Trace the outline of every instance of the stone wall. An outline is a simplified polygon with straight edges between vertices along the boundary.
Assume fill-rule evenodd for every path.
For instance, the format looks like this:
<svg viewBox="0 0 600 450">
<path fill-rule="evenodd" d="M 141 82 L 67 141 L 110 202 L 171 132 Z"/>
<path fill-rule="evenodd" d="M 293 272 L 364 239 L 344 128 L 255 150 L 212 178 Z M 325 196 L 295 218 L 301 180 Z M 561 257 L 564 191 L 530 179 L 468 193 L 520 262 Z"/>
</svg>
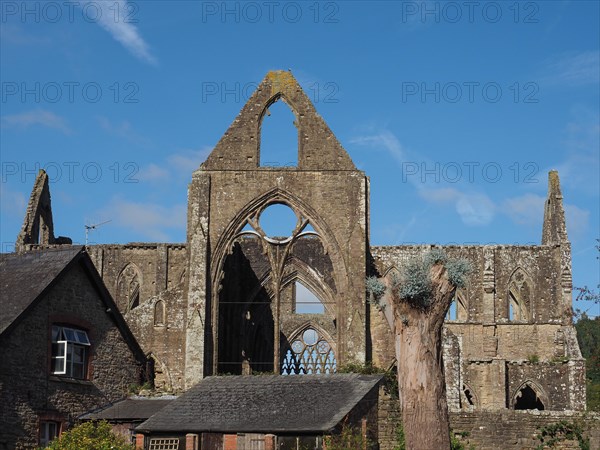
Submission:
<svg viewBox="0 0 600 450">
<path fill-rule="evenodd" d="M 465 432 L 469 435 L 462 439 L 466 443 L 474 445 L 477 450 L 494 450 L 498 449 L 533 450 L 541 443 L 535 437 L 539 432 L 540 427 L 558 423 L 559 421 L 580 422 L 586 430 L 584 435 L 590 438 L 591 449 L 600 449 L 600 415 L 595 414 L 565 411 L 561 412 L 541 411 L 504 411 L 500 412 L 454 413 L 450 414 L 451 429 L 456 433 Z M 554 448 L 568 449 L 579 449 L 578 441 L 567 441 Z"/>
<path fill-rule="evenodd" d="M 185 315 L 185 290 L 181 287 L 165 291 L 151 298 L 125 315 L 126 321 L 146 355 L 154 361 L 154 386 L 160 392 L 182 392 L 185 388 L 185 330 L 186 326 Z"/>
<path fill-rule="evenodd" d="M 27 312 L 25 317 L 13 330 L 0 337 L 2 368 L 0 375 L 0 449 L 27 448 L 37 448 L 40 418 L 59 421 L 65 425 L 73 423 L 80 414 L 124 397 L 130 385 L 141 382 L 142 363 L 138 361 L 116 326 L 114 320 L 102 302 L 96 289 L 82 268 L 74 265 L 31 310 Z M 50 375 L 51 329 L 53 323 L 70 324 L 86 329 L 91 343 L 89 374 L 88 380 L 76 380 Z"/>
<path fill-rule="evenodd" d="M 443 248 L 449 256 L 465 258 L 470 261 L 473 269 L 465 288 L 458 291 L 464 310 L 463 316 L 445 322 L 444 354 L 449 408 L 453 410 L 499 410 L 513 407 L 522 387 L 530 386 L 543 401 L 545 409 L 560 410 L 566 409 L 585 410 L 585 367 L 576 340 L 575 331 L 571 321 L 570 247 L 568 243 L 537 246 L 449 246 Z M 387 281 L 399 273 L 408 259 L 426 252 L 434 246 L 399 246 L 395 247 L 375 247 L 371 248 L 376 272 Z M 372 356 L 375 365 L 388 368 L 395 358 L 392 334 L 382 312 L 372 305 L 370 311 L 371 316 L 369 334 L 373 347 Z M 510 316 L 509 302 L 513 307 L 522 306 L 521 316 Z"/>
<path fill-rule="evenodd" d="M 123 294 L 118 288 L 119 280 L 125 270 L 130 267 L 139 274 L 140 291 L 139 304 L 143 303 L 165 290 L 185 286 L 188 257 L 185 244 L 170 244 L 135 243 L 122 245 L 92 245 L 88 247 L 88 252 L 110 293 L 124 315 L 128 308 L 124 307 L 126 300 L 122 298 Z"/>
</svg>

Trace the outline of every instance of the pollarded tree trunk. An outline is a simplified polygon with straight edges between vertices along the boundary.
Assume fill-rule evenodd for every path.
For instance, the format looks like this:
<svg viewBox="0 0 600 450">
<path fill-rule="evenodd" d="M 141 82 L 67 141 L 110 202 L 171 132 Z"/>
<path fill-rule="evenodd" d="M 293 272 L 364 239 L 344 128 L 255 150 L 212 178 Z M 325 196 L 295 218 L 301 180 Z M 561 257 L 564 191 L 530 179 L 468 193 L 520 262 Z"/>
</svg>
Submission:
<svg viewBox="0 0 600 450">
<path fill-rule="evenodd" d="M 410 450 L 441 450 L 450 448 L 449 421 L 446 397 L 446 390 L 442 357 L 442 327 L 445 316 L 450 306 L 456 287 L 448 281 L 447 272 L 442 264 L 434 264 L 430 270 L 432 285 L 432 296 L 427 307 L 418 307 L 408 301 L 401 299 L 395 294 L 393 300 L 393 313 L 396 357 L 398 364 L 398 378 L 403 426 L 405 435 L 406 448 Z"/>
</svg>

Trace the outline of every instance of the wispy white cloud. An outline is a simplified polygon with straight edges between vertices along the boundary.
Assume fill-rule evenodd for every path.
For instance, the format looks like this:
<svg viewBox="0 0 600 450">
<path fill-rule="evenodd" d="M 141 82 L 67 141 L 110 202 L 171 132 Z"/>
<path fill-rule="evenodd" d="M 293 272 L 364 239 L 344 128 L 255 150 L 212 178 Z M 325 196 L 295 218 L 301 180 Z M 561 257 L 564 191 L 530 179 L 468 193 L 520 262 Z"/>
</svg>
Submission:
<svg viewBox="0 0 600 450">
<path fill-rule="evenodd" d="M 114 197 L 107 206 L 99 211 L 98 216 L 107 218 L 111 220 L 112 224 L 126 229 L 137 235 L 153 240 L 165 242 L 170 240 L 170 232 L 177 231 L 185 229 L 186 223 L 186 206 L 182 204 L 167 206 L 153 203 L 128 201 L 120 197 Z"/>
<path fill-rule="evenodd" d="M 0 29 L 0 40 L 4 43 L 8 43 L 16 45 L 38 45 L 51 43 L 49 37 L 40 37 L 24 31 L 23 27 L 8 23 L 3 23 Z"/>
<path fill-rule="evenodd" d="M 119 123 L 115 123 L 103 116 L 98 116 L 97 120 L 101 128 L 109 134 L 113 136 L 121 138 L 137 144 L 144 145 L 150 144 L 149 140 L 135 131 L 133 127 L 129 121 L 124 120 Z"/>
<path fill-rule="evenodd" d="M 370 148 L 377 150 L 382 150 L 387 152 L 400 164 L 406 160 L 406 153 L 401 143 L 394 134 L 387 130 L 384 130 L 376 133 L 360 136 L 350 139 L 349 143 Z"/>
<path fill-rule="evenodd" d="M 72 134 L 72 131 L 68 125 L 66 119 L 49 111 L 41 109 L 36 109 L 24 113 L 2 116 L 0 122 L 2 128 L 26 129 L 32 126 L 42 126 L 60 131 L 67 135 Z"/>
<path fill-rule="evenodd" d="M 545 197 L 535 194 L 526 194 L 521 196 L 505 199 L 502 204 L 502 209 L 516 224 L 529 225 L 539 224 L 542 222 Z"/>
<path fill-rule="evenodd" d="M 487 195 L 480 193 L 466 193 L 454 188 L 443 188 L 433 189 L 423 188 L 418 190 L 419 196 L 427 202 L 437 204 L 453 204 L 456 211 L 464 224 L 468 226 L 484 226 L 490 224 L 494 218 L 496 207 L 493 201 Z"/>
<path fill-rule="evenodd" d="M 152 163 L 148 165 L 141 168 L 140 169 L 137 174 L 137 178 L 141 181 L 159 182 L 168 180 L 170 178 L 170 174 L 169 170 L 156 164 Z"/>
<path fill-rule="evenodd" d="M 187 150 L 183 150 L 177 153 L 171 154 L 167 159 L 168 164 L 177 171 L 182 173 L 189 174 L 198 169 L 201 163 L 205 160 L 212 150 L 212 147 L 202 147 L 201 149 L 193 150 L 194 149 Z"/>
<path fill-rule="evenodd" d="M 189 181 L 192 173 L 199 168 L 200 164 L 206 159 L 211 150 L 210 146 L 197 150 L 183 150 L 176 153 L 170 154 L 162 164 L 151 163 L 141 168 L 136 176 L 140 181 L 155 182 L 162 182 L 173 179 L 178 180 L 184 179 Z"/>
<path fill-rule="evenodd" d="M 564 204 L 567 228 L 570 239 L 576 239 L 583 235 L 589 226 L 590 214 L 588 210 L 583 209 L 571 204 Z"/>
<path fill-rule="evenodd" d="M 86 5 L 93 3 L 95 7 L 100 9 L 102 12 L 98 14 L 97 23 L 104 29 L 117 41 L 136 57 L 144 62 L 152 64 L 157 64 L 157 60 L 152 54 L 148 45 L 141 36 L 138 29 L 132 21 L 136 19 L 131 8 L 126 0 L 114 0 L 110 1 L 83 1 L 80 6 L 85 11 Z"/>
<path fill-rule="evenodd" d="M 577 86 L 593 84 L 598 85 L 600 82 L 600 52 L 596 50 L 592 51 L 572 52 L 559 55 L 550 60 L 546 61 L 544 71 L 540 78 L 543 83 L 550 85 L 573 86 Z"/>
</svg>

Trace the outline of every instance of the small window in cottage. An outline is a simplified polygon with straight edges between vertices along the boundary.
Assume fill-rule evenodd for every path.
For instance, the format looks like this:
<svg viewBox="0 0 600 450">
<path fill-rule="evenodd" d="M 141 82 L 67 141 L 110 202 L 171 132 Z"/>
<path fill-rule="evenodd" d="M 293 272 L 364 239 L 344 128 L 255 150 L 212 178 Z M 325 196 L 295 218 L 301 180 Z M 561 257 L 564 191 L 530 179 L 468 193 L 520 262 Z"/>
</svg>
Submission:
<svg viewBox="0 0 600 450">
<path fill-rule="evenodd" d="M 40 425 L 39 446 L 46 447 L 53 440 L 59 436 L 60 430 L 60 423 L 53 421 L 41 421 Z"/>
<path fill-rule="evenodd" d="M 179 446 L 180 442 L 179 438 L 151 438 L 149 445 L 149 450 L 179 450 Z"/>
<path fill-rule="evenodd" d="M 85 379 L 87 375 L 87 365 L 89 353 L 90 342 L 87 333 L 83 330 L 62 326 L 52 326 L 52 355 L 51 374 L 58 375 L 79 379 Z"/>
</svg>

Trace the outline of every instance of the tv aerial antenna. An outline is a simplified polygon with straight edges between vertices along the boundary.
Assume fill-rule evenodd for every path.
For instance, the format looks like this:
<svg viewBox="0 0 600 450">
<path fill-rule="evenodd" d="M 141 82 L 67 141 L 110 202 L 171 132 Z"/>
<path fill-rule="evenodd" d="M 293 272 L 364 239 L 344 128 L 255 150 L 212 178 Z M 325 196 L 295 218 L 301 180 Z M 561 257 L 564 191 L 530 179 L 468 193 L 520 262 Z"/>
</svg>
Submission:
<svg viewBox="0 0 600 450">
<path fill-rule="evenodd" d="M 111 220 L 108 220 L 103 222 L 92 225 L 84 225 L 85 229 L 85 244 L 87 247 L 88 243 L 89 232 L 96 229 L 100 226 L 105 224 L 111 222 Z"/>
</svg>

